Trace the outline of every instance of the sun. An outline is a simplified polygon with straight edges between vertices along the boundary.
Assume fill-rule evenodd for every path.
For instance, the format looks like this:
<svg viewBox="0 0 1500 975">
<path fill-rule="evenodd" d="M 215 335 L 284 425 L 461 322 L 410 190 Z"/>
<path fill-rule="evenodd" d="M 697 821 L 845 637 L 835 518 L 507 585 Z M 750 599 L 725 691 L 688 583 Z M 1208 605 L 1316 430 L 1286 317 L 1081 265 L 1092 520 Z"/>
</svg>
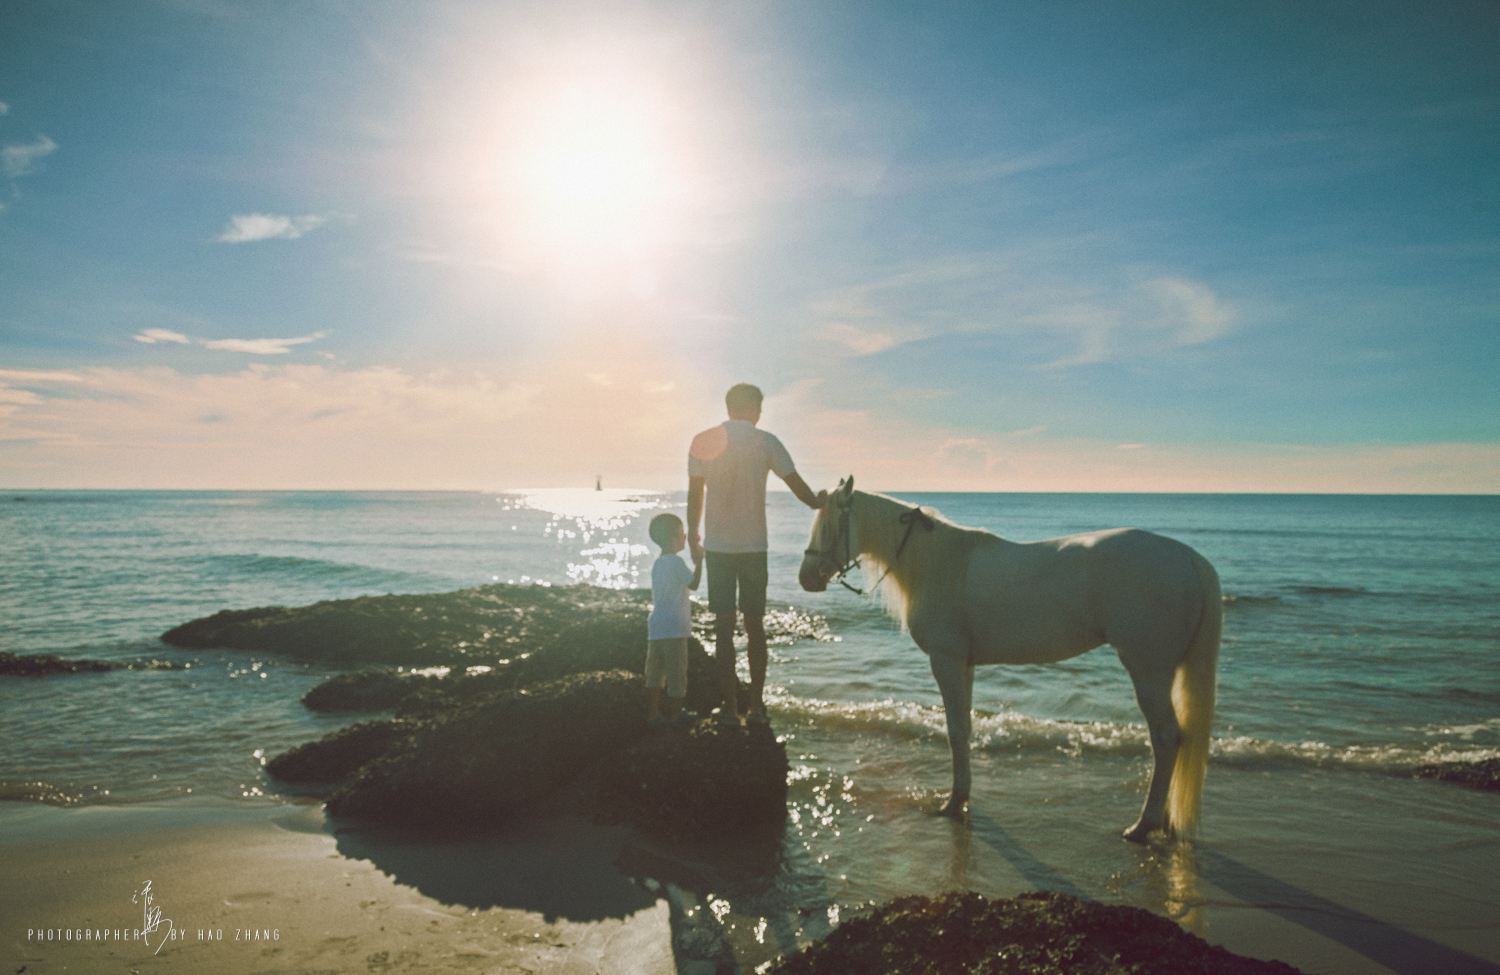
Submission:
<svg viewBox="0 0 1500 975">
<path fill-rule="evenodd" d="M 674 155 L 665 130 L 664 110 L 640 94 L 596 82 L 567 85 L 540 102 L 527 127 L 517 134 L 518 175 L 524 208 L 534 233 L 548 242 L 574 248 L 629 248 L 647 245 L 659 235 L 667 221 L 677 183 Z"/>
</svg>

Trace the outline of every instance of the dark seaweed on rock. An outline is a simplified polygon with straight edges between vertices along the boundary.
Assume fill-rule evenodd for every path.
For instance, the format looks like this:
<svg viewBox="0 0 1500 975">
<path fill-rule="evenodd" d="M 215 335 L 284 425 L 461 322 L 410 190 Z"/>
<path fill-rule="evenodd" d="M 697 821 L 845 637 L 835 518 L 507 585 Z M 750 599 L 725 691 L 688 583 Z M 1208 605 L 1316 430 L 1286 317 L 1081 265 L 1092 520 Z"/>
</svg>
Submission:
<svg viewBox="0 0 1500 975">
<path fill-rule="evenodd" d="M 167 661 L 138 659 L 133 662 L 119 662 L 63 658 L 48 654 L 20 655 L 9 652 L 0 652 L 0 675 L 27 676 L 105 672 L 124 669 L 143 670 L 154 670 L 183 669 L 184 665 Z"/>
<path fill-rule="evenodd" d="M 751 725 L 745 730 L 705 720 L 689 730 L 666 729 L 649 735 L 622 749 L 601 768 L 595 802 L 599 821 L 633 826 L 646 833 L 698 844 L 710 844 L 716 841 L 751 842 L 780 841 L 785 828 L 788 764 L 784 744 L 778 741 L 768 725 Z"/>
<path fill-rule="evenodd" d="M 630 647 L 626 641 L 635 634 L 610 634 L 594 643 L 587 642 L 588 633 L 570 629 L 571 636 L 485 673 L 469 674 L 458 668 L 444 676 L 385 670 L 365 670 L 336 675 L 304 694 L 303 703 L 311 710 L 327 713 L 389 710 L 413 717 L 445 711 L 484 699 L 500 691 L 511 690 L 590 671 L 620 669 L 643 675 L 645 652 L 644 631 L 639 644 Z M 685 706 L 688 710 L 706 712 L 718 705 L 719 693 L 713 662 L 696 638 L 689 639 L 689 677 Z M 748 707 L 748 688 L 741 687 L 741 709 Z"/>
<path fill-rule="evenodd" d="M 393 825 L 472 830 L 504 826 L 554 813 L 559 802 L 606 823 L 632 825 L 646 835 L 675 843 L 704 843 L 728 837 L 742 843 L 778 843 L 785 826 L 788 764 L 784 745 L 765 727 L 722 727 L 705 720 L 692 729 L 645 729 L 645 692 L 639 676 L 623 670 L 589 672 L 522 688 L 448 700 L 446 708 L 430 707 L 417 716 L 355 725 L 271 759 L 266 771 L 287 783 L 343 783 L 328 799 L 329 813 Z M 439 687 L 483 686 L 476 678 L 437 681 Z"/>
<path fill-rule="evenodd" d="M 396 710 L 420 692 L 426 685 L 445 678 L 391 670 L 360 670 L 336 675 L 311 689 L 302 698 L 302 704 L 311 710 L 322 713 L 336 713 Z M 470 683 L 461 676 L 449 679 L 449 686 Z"/>
<path fill-rule="evenodd" d="M 45 804 L 64 807 L 78 805 L 82 801 L 81 797 L 64 791 L 46 782 L 40 781 L 27 781 L 21 782 L 0 780 L 0 801 L 20 801 L 41 802 Z"/>
<path fill-rule="evenodd" d="M 171 631 L 163 639 L 183 645 L 232 647 L 297 656 L 448 666 L 448 676 L 393 670 L 367 670 L 333 676 L 303 697 L 308 708 L 324 712 L 395 711 L 395 720 L 359 724 L 275 757 L 266 771 L 285 782 L 340 784 L 327 801 L 330 814 L 396 825 L 482 829 L 551 814 L 558 803 L 672 842 L 693 842 L 725 835 L 779 840 L 786 817 L 786 752 L 768 729 L 667 729 L 647 736 L 643 680 L 648 593 L 590 587 L 491 586 L 438 596 L 392 596 L 322 603 L 297 610 L 273 609 L 224 612 Z M 690 640 L 687 710 L 705 712 L 719 704 L 715 664 L 696 637 Z M 798 617 L 784 629 L 812 632 L 812 624 Z M 741 709 L 748 705 L 748 690 L 741 687 Z"/>
<path fill-rule="evenodd" d="M 649 590 L 616 590 L 586 585 L 556 587 L 495 585 L 442 594 L 373 596 L 322 602 L 298 608 L 272 607 L 225 611 L 169 629 L 161 638 L 168 644 L 190 648 L 227 647 L 323 661 L 365 661 L 407 665 L 493 666 L 555 646 L 566 654 L 570 649 L 607 647 L 621 654 L 644 651 Z"/>
<path fill-rule="evenodd" d="M 361 767 L 381 756 L 420 730 L 418 723 L 407 721 L 361 722 L 337 731 L 317 741 L 304 744 L 271 759 L 266 766 L 268 773 L 285 782 L 302 783 L 333 783 L 340 782 L 357 772 Z"/>
<path fill-rule="evenodd" d="M 912 896 L 893 901 L 865 917 L 848 920 L 829 936 L 776 963 L 770 975 L 1134 975 L 1297 975 L 1298 970 L 1285 963 L 1244 958 L 1208 943 L 1166 919 L 1139 908 L 1096 904 L 1059 893 L 1036 892 L 1009 899 L 991 899 L 979 894 L 955 892 L 934 897 Z"/>
<path fill-rule="evenodd" d="M 641 680 L 626 671 L 588 673 L 520 690 L 502 692 L 439 720 L 416 724 L 328 799 L 330 814 L 401 825 L 475 827 L 505 824 L 533 816 L 544 801 L 598 759 L 602 751 L 612 751 L 645 733 Z"/>
<path fill-rule="evenodd" d="M 1465 761 L 1448 762 L 1422 766 L 1415 769 L 1412 774 L 1418 778 L 1431 778 L 1455 783 L 1483 791 L 1500 791 L 1500 759 L 1493 758 L 1475 762 Z"/>
</svg>

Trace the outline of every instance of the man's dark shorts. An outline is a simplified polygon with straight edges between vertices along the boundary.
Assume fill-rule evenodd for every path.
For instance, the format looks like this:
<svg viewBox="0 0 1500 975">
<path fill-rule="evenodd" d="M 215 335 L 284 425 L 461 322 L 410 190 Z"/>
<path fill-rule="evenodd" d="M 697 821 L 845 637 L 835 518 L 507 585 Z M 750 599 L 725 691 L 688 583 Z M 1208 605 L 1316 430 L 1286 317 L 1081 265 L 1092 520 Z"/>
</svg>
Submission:
<svg viewBox="0 0 1500 975">
<path fill-rule="evenodd" d="M 718 553 L 709 551 L 705 554 L 709 608 L 720 619 L 733 619 L 736 606 L 736 590 L 738 590 L 738 610 L 747 617 L 754 619 L 762 618 L 765 612 L 768 575 L 767 552 L 735 553 Z"/>
</svg>

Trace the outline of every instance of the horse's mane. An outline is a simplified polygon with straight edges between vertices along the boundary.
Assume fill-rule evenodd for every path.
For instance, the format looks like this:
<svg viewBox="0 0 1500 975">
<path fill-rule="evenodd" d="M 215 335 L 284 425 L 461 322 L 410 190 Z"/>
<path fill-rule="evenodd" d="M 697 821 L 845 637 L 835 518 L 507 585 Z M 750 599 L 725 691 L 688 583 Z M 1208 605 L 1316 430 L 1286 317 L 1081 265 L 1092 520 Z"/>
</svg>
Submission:
<svg viewBox="0 0 1500 975">
<path fill-rule="evenodd" d="M 927 506 L 920 510 L 934 523 L 930 532 L 920 523 L 913 527 L 904 549 L 900 545 L 909 527 L 898 519 L 914 506 L 886 495 L 856 490 L 851 501 L 858 524 L 859 542 L 867 573 L 882 579 L 878 587 L 885 610 L 906 630 L 912 609 L 934 593 L 962 593 L 970 555 L 977 546 L 997 540 L 990 532 L 958 525 Z"/>
</svg>

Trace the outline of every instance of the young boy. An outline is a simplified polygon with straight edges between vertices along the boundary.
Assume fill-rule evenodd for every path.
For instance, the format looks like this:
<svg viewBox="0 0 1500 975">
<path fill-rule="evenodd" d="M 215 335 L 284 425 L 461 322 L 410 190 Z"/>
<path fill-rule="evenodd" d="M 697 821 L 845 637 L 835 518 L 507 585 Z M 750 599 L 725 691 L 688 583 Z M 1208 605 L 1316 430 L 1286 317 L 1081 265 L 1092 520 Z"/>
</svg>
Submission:
<svg viewBox="0 0 1500 975">
<path fill-rule="evenodd" d="M 673 514 L 663 513 L 653 518 L 648 528 L 651 539 L 661 547 L 662 554 L 654 563 L 652 571 L 653 606 L 648 619 L 648 647 L 644 678 L 649 692 L 648 723 L 652 728 L 678 722 L 686 692 L 688 649 L 688 639 L 691 634 L 691 611 L 688 591 L 698 589 L 702 568 L 702 555 L 694 555 L 695 568 L 690 572 L 678 554 L 687 544 L 685 528 L 681 520 Z M 664 715 L 660 700 L 663 684 L 668 694 Z"/>
</svg>

